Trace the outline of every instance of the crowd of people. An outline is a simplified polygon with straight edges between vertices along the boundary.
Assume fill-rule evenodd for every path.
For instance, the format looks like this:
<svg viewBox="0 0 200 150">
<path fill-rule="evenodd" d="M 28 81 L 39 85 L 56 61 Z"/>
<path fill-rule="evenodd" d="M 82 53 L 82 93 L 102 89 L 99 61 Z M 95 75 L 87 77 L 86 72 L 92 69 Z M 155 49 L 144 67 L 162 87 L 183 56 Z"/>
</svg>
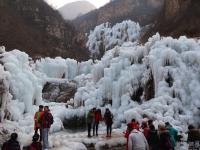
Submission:
<svg viewBox="0 0 200 150">
<path fill-rule="evenodd" d="M 88 137 L 92 137 L 91 134 L 91 129 L 93 129 L 93 136 L 98 136 L 98 130 L 99 122 L 104 120 L 107 128 L 107 137 L 111 137 L 112 129 L 113 119 L 113 115 L 109 109 L 107 107 L 104 115 L 102 118 L 101 109 L 92 108 L 88 113 L 87 116 L 87 121 L 88 133 Z"/>
<path fill-rule="evenodd" d="M 164 124 L 160 124 L 158 125 L 158 129 L 156 129 L 153 123 L 153 120 L 143 121 L 140 127 L 139 123 L 134 119 L 133 118 L 131 122 L 127 124 L 127 129 L 124 133 L 125 138 L 127 138 L 127 142 L 126 147 L 127 150 L 175 150 L 176 144 L 177 144 L 177 140 L 180 141 L 182 137 L 174 127 L 168 122 Z M 193 125 L 189 125 L 191 126 L 188 126 L 188 138 L 187 142 L 189 143 L 189 148 L 187 149 L 194 150 L 199 150 L 200 148 L 200 134 L 199 129 L 195 129 Z"/>
<path fill-rule="evenodd" d="M 40 105 L 39 108 L 39 110 L 35 113 L 34 118 L 34 128 L 35 132 L 32 138 L 32 142 L 29 147 L 28 145 L 28 150 L 48 150 L 49 145 L 48 144 L 48 136 L 49 130 L 51 126 L 53 123 L 53 117 L 48 106 L 44 106 Z M 19 142 L 17 140 L 18 136 L 17 133 L 12 133 L 10 139 L 6 142 L 3 145 L 1 150 L 21 150 Z"/>
<path fill-rule="evenodd" d="M 144 121 L 140 124 L 139 122 L 132 118 L 132 121 L 127 124 L 127 128 L 125 132 L 124 131 L 124 136 L 127 140 L 126 146 L 126 150 L 175 150 L 176 145 L 177 141 L 181 139 L 181 135 L 178 135 L 178 131 L 168 122 L 164 124 L 159 124 L 157 129 L 155 128 L 153 120 L 148 120 Z M 39 110 L 35 113 L 34 118 L 34 124 L 35 122 L 34 128 L 35 132 L 32 138 L 32 142 L 30 146 L 29 146 L 27 150 L 48 150 L 49 145 L 48 144 L 48 136 L 49 130 L 53 122 L 53 117 L 50 111 L 48 106 L 44 106 L 40 105 Z M 93 130 L 93 136 L 98 136 L 98 130 L 100 121 L 104 121 L 106 125 L 107 129 L 107 137 L 111 137 L 113 120 L 113 115 L 111 111 L 107 108 L 106 109 L 104 115 L 101 114 L 101 109 L 92 108 L 87 114 L 88 136 L 90 138 L 92 137 L 91 132 Z M 195 128 L 193 125 L 188 125 L 188 138 L 187 142 L 189 143 L 189 150 L 200 150 L 200 130 Z M 1 150 L 20 150 L 20 145 L 17 140 L 18 136 L 17 133 L 12 133 L 10 139 L 4 143 Z"/>
</svg>

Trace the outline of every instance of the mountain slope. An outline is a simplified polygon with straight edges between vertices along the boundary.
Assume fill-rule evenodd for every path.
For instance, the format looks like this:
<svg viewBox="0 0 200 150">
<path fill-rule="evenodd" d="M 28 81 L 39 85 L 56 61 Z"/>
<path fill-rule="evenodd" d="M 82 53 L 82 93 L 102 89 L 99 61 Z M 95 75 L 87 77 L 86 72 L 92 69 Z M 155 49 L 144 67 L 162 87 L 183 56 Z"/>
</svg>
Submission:
<svg viewBox="0 0 200 150">
<path fill-rule="evenodd" d="M 33 57 L 49 56 L 53 57 L 57 56 L 70 57 L 81 59 L 80 57 L 86 58 L 87 54 L 80 50 L 75 51 L 76 47 L 73 46 L 76 41 L 76 32 L 73 26 L 65 22 L 57 11 L 54 10 L 47 4 L 42 0 L 18 0 L 14 1 L 10 0 L 0 0 L 0 45 L 6 46 L 7 50 L 15 49 L 19 49 L 23 50 Z"/>
<path fill-rule="evenodd" d="M 58 10 L 61 14 L 65 20 L 70 20 L 74 19 L 79 16 L 87 13 L 97 8 L 92 4 L 87 1 L 76 1 L 78 2 L 73 2 L 65 5 Z"/>
<path fill-rule="evenodd" d="M 157 19 L 155 26 L 154 26 L 147 31 L 141 38 L 141 42 L 146 42 L 150 36 L 154 35 L 157 32 L 164 36 L 168 36 L 177 37 L 184 35 L 188 36 L 189 37 L 200 37 L 200 30 L 199 26 L 200 22 L 199 17 L 200 19 L 200 1 L 198 0 L 183 0 L 185 1 L 179 0 L 170 0 L 172 1 L 165 0 L 164 7 L 160 15 Z"/>
<path fill-rule="evenodd" d="M 163 35 L 169 35 L 178 37 L 178 36 L 182 35 L 186 35 L 191 37 L 195 37 L 200 36 L 200 30 L 199 26 L 200 22 L 199 18 L 200 16 L 200 1 L 198 0 L 183 0 L 185 1 L 179 0 L 174 0 L 171 2 L 165 0 L 165 4 L 164 13 L 163 12 L 164 17 L 161 17 L 161 21 L 159 21 L 158 26 L 160 28 L 165 24 L 166 24 L 162 30 L 160 30 Z M 177 11 L 172 11 L 172 10 L 176 10 Z"/>
<path fill-rule="evenodd" d="M 87 32 L 92 29 L 96 26 L 103 23 L 108 22 L 112 24 L 114 24 L 118 22 L 122 22 L 124 20 L 130 19 L 140 23 L 142 26 L 153 22 L 158 15 L 161 10 L 162 10 L 163 6 L 163 0 L 114 0 L 116 1 L 112 1 L 103 7 L 97 10 L 91 12 L 85 15 L 79 17 L 73 21 L 73 22 L 77 29 L 79 29 L 83 32 Z"/>
</svg>

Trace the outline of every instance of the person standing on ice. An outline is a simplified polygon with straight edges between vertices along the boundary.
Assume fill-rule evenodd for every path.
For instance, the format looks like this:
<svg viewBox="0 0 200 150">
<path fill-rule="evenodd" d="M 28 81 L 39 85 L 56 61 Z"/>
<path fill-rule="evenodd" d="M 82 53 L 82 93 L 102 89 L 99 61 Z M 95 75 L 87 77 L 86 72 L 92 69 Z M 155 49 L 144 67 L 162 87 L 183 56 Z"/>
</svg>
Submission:
<svg viewBox="0 0 200 150">
<path fill-rule="evenodd" d="M 92 126 L 93 132 L 93 136 L 95 136 L 95 127 L 96 129 L 95 121 L 95 117 L 96 109 L 95 106 L 92 110 Z"/>
<path fill-rule="evenodd" d="M 126 146 L 126 150 L 128 150 L 128 139 L 130 134 L 133 129 L 135 129 L 139 130 L 139 126 L 135 119 L 134 118 L 131 120 L 132 121 L 127 124 L 127 128 L 125 132 L 123 132 L 124 134 L 124 136 L 127 140 Z"/>
<path fill-rule="evenodd" d="M 91 137 L 91 131 L 93 119 L 93 110 L 92 109 L 88 112 L 87 117 L 87 121 L 88 133 L 88 137 Z"/>
<path fill-rule="evenodd" d="M 128 150 L 149 150 L 149 149 L 148 143 L 143 133 L 138 130 L 135 128 L 131 131 L 131 132 L 128 139 Z"/>
<path fill-rule="evenodd" d="M 48 150 L 48 133 L 50 128 L 53 123 L 53 118 L 52 114 L 51 114 L 48 106 L 45 106 L 44 109 L 44 113 L 42 119 L 42 136 L 43 148 L 44 150 Z"/>
<path fill-rule="evenodd" d="M 142 126 L 141 127 L 143 131 L 143 133 L 145 137 L 146 138 L 147 138 L 149 130 L 149 128 L 147 124 L 148 123 L 144 121 L 143 123 L 142 121 Z"/>
<path fill-rule="evenodd" d="M 20 145 L 18 141 L 17 142 L 18 134 L 16 133 L 12 133 L 10 139 L 6 142 L 4 143 L 1 149 L 2 150 L 21 150 L 20 147 Z"/>
<path fill-rule="evenodd" d="M 166 122 L 165 125 L 171 137 L 172 138 L 170 138 L 173 146 L 173 150 L 174 150 L 174 149 L 176 145 L 177 140 L 176 142 L 176 140 L 178 135 L 178 131 L 174 128 L 172 126 L 169 122 Z"/>
<path fill-rule="evenodd" d="M 162 150 L 173 150 L 173 146 L 170 138 L 170 135 L 164 124 L 160 124 L 159 127 L 159 142 L 158 146 L 159 144 L 159 149 Z"/>
<path fill-rule="evenodd" d="M 43 105 L 39 105 L 39 110 L 35 113 L 34 118 L 35 125 L 34 126 L 35 134 L 38 133 L 38 129 L 40 132 L 40 141 L 42 141 L 42 133 L 41 122 L 42 120 L 41 119 L 44 113 L 43 109 Z"/>
<path fill-rule="evenodd" d="M 109 109 L 107 107 L 104 115 L 104 120 L 107 127 L 107 137 L 111 137 L 112 128 L 113 120 L 113 115 Z"/>
<path fill-rule="evenodd" d="M 199 143 L 200 145 L 200 129 L 196 128 L 194 127 L 196 126 L 190 125 L 188 127 L 188 133 L 187 131 L 188 134 L 187 143 L 188 141 L 189 149 L 191 149 L 191 150 L 196 148 L 197 150 Z"/>
<path fill-rule="evenodd" d="M 123 132 L 124 136 L 127 140 L 126 145 L 126 150 L 128 150 L 128 139 L 131 132 L 133 130 L 132 125 L 133 124 L 129 123 L 127 124 L 127 128 L 125 132 Z"/>
<path fill-rule="evenodd" d="M 148 143 L 150 148 L 150 150 L 159 150 L 158 143 L 159 143 L 159 139 L 157 130 L 156 130 L 154 125 L 152 124 L 150 124 L 149 128 L 149 132 L 147 138 Z"/>
<path fill-rule="evenodd" d="M 93 131 L 93 137 L 95 134 L 95 130 L 96 132 L 96 136 L 98 136 L 98 126 L 100 121 L 102 120 L 101 109 L 97 109 L 95 112 L 95 121 Z"/>
</svg>

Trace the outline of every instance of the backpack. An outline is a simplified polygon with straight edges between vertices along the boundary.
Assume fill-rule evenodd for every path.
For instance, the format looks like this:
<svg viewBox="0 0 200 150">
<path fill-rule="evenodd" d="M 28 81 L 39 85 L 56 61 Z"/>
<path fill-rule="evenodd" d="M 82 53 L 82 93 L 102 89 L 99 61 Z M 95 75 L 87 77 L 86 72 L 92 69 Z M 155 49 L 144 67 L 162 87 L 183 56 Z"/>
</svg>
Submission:
<svg viewBox="0 0 200 150">
<path fill-rule="evenodd" d="M 51 126 L 54 122 L 54 119 L 52 115 L 50 113 L 48 116 L 49 120 L 48 118 L 49 121 L 48 121 L 50 124 Z"/>
</svg>

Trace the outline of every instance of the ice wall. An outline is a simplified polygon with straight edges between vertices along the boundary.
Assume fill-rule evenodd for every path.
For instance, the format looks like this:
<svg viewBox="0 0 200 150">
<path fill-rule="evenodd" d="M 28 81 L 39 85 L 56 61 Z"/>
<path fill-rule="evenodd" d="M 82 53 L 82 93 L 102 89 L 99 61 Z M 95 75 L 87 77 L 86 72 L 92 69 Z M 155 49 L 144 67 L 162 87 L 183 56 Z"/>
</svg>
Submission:
<svg viewBox="0 0 200 150">
<path fill-rule="evenodd" d="M 105 23 L 98 26 L 96 26 L 94 30 L 90 32 L 90 35 L 88 36 L 88 40 L 86 45 L 89 49 L 92 55 L 95 55 L 104 54 L 104 52 L 113 48 L 118 45 L 119 46 L 123 45 L 123 43 L 128 42 L 132 42 L 136 41 L 140 34 L 140 29 L 141 31 L 139 24 L 129 20 L 118 23 L 112 27 L 111 27 L 110 23 Z"/>
<path fill-rule="evenodd" d="M 200 123 L 198 117 L 200 113 L 199 110 L 200 106 L 199 93 L 198 91 L 200 87 L 199 69 L 199 61 L 200 45 L 198 40 L 194 39 L 189 39 L 183 36 L 178 39 L 174 39 L 170 37 L 162 38 L 159 34 L 155 34 L 144 46 L 140 45 L 131 46 L 127 45 L 121 47 L 117 47 L 107 52 L 102 59 L 93 65 L 92 75 L 93 79 L 84 86 L 78 89 L 74 99 L 79 105 L 79 101 L 84 101 L 85 105 L 102 106 L 109 104 L 110 100 L 112 101 L 112 109 L 116 116 L 116 120 L 121 120 L 126 119 L 131 120 L 131 115 L 137 117 L 139 120 L 144 115 L 146 115 L 157 120 L 164 121 L 168 121 L 177 126 L 183 126 L 192 123 Z M 132 97 L 133 93 L 140 87 L 144 88 L 144 84 L 149 80 L 151 73 L 153 74 L 155 89 L 155 97 L 148 102 L 145 102 L 144 95 L 145 93 L 141 96 L 142 104 L 135 103 Z"/>
<path fill-rule="evenodd" d="M 120 122 L 128 121 L 134 118 L 141 120 L 144 115 L 159 121 L 168 121 L 178 127 L 185 127 L 190 123 L 200 123 L 199 118 L 200 100 L 200 73 L 199 69 L 200 61 L 200 41 L 195 39 L 190 39 L 183 36 L 178 39 L 174 39 L 170 37 L 161 37 L 157 34 L 148 40 L 148 42 L 143 45 L 128 43 L 118 46 L 111 50 L 107 51 L 101 60 L 80 62 L 70 59 L 54 58 L 56 59 L 46 58 L 30 63 L 28 55 L 17 50 L 1 54 L 5 69 L 9 72 L 8 80 L 10 84 L 11 91 L 14 97 L 9 106 L 16 109 L 10 113 L 15 114 L 14 120 L 19 119 L 19 116 L 23 116 L 23 113 L 32 110 L 34 104 L 44 103 L 41 98 L 42 88 L 47 79 L 57 80 L 58 83 L 64 80 L 72 80 L 76 82 L 78 88 L 76 93 L 74 99 L 70 100 L 77 109 L 66 109 L 64 104 L 59 105 L 59 111 L 56 103 L 50 103 L 51 107 L 54 113 L 62 120 L 67 117 L 71 117 L 69 111 L 73 110 L 73 114 L 83 114 L 92 107 L 99 107 L 103 111 L 108 106 L 114 114 L 114 119 L 115 125 L 120 126 Z M 146 102 L 144 89 L 148 81 L 153 77 L 155 92 L 152 99 Z M 138 95 L 138 89 L 143 90 L 139 98 L 141 101 L 137 102 L 133 95 Z"/>
<path fill-rule="evenodd" d="M 3 63 L 5 68 L 10 74 L 9 78 L 10 86 L 10 90 L 13 96 L 13 100 L 21 102 L 21 104 L 19 110 L 22 114 L 25 112 L 31 112 L 32 110 L 32 105 L 35 104 L 40 104 L 42 101 L 41 93 L 42 89 L 42 83 L 38 77 L 34 74 L 34 72 L 33 68 L 31 68 L 28 55 L 25 53 L 18 50 L 14 50 L 10 52 L 5 52 L 1 54 L 2 59 L 1 59 Z"/>
<path fill-rule="evenodd" d="M 10 76 L 9 72 L 5 71 L 5 69 L 3 65 L 2 64 L 2 60 L 0 59 L 1 64 L 0 67 L 0 121 L 1 123 L 4 119 L 8 119 L 10 116 L 8 109 L 8 103 L 11 101 L 12 97 L 10 93 L 9 92 L 9 87 L 10 85 L 9 80 L 9 76 Z M 0 53 L 4 53 L 5 51 L 5 47 L 1 46 L 0 49 Z"/>
</svg>

